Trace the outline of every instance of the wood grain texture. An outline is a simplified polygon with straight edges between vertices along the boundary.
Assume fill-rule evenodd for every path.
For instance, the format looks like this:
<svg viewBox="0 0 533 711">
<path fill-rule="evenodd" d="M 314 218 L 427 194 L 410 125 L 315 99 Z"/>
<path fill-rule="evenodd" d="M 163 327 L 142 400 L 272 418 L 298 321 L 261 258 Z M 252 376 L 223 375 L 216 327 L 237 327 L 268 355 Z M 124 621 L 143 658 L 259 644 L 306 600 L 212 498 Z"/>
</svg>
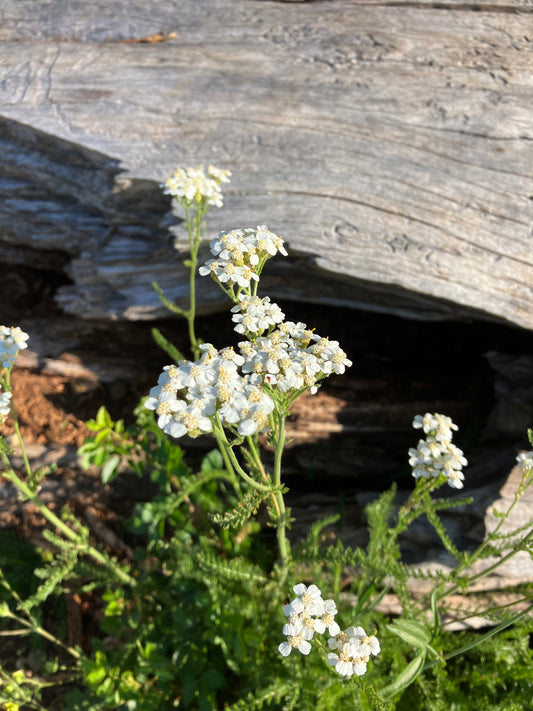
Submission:
<svg viewBox="0 0 533 711">
<path fill-rule="evenodd" d="M 290 259 L 272 261 L 264 287 L 279 298 L 343 304 L 424 319 L 474 317 L 500 320 L 533 329 L 532 24 L 532 2 L 461 3 L 320 1 L 299 3 L 262 0 L 188 0 L 147 3 L 139 0 L 103 2 L 0 0 L 2 146 L 6 160 L 2 188 L 7 198 L 1 221 L 0 254 L 15 263 L 29 254 L 62 256 L 57 263 L 73 280 L 57 294 L 62 308 L 88 318 L 152 319 L 165 313 L 150 286 L 155 278 L 171 298 L 186 299 L 186 276 L 169 237 L 170 207 L 157 186 L 176 167 L 210 162 L 233 171 L 223 208 L 209 213 L 208 237 L 220 230 L 265 223 L 288 240 Z M 224 304 L 213 285 L 199 282 L 202 310 L 214 310 Z"/>
</svg>

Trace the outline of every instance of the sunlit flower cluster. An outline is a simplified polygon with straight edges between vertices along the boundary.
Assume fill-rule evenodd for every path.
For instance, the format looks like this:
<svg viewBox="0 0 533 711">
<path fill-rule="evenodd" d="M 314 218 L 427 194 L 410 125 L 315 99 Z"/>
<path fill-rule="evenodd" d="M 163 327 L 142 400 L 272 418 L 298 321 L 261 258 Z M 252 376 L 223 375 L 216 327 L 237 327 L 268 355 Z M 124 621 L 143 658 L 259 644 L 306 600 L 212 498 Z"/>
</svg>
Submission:
<svg viewBox="0 0 533 711">
<path fill-rule="evenodd" d="M 294 586 L 293 590 L 298 596 L 282 608 L 288 620 L 283 627 L 283 634 L 287 637 L 286 641 L 281 643 L 278 648 L 279 652 L 284 656 L 288 656 L 294 648 L 299 650 L 302 654 L 307 655 L 311 650 L 311 641 L 315 633 L 323 634 L 327 629 L 332 636 L 340 633 L 340 628 L 335 619 L 337 609 L 334 601 L 330 599 L 324 601 L 320 590 L 316 585 L 307 586 L 301 583 Z"/>
<path fill-rule="evenodd" d="M 152 388 L 144 407 L 155 411 L 158 418 L 158 426 L 169 435 L 178 438 L 187 434 L 193 437 L 213 431 L 213 418 L 218 418 L 223 425 L 233 428 L 241 435 L 247 436 L 261 431 L 267 426 L 269 416 L 275 406 L 272 399 L 259 387 L 240 375 L 237 367 L 245 360 L 230 347 L 219 351 L 210 344 L 202 344 L 204 353 L 198 361 L 182 361 L 177 365 L 166 366 L 160 376 L 156 387 Z"/>
<path fill-rule="evenodd" d="M 236 332 L 246 335 L 251 338 L 261 335 L 265 330 L 269 330 L 277 324 L 283 322 L 284 314 L 280 308 L 276 303 L 272 303 L 268 296 L 262 298 L 241 293 L 239 296 L 239 304 L 237 304 L 230 310 L 233 314 L 232 319 L 237 325 L 233 328 Z"/>
<path fill-rule="evenodd" d="M 210 275 L 221 284 L 231 288 L 235 286 L 241 289 L 249 289 L 251 282 L 257 282 L 263 266 L 267 259 L 278 254 L 287 255 L 282 238 L 269 231 L 265 225 L 260 225 L 256 228 L 246 228 L 238 229 L 228 232 L 222 232 L 210 244 L 211 251 L 215 258 L 207 261 L 199 270 L 200 276 Z"/>
<path fill-rule="evenodd" d="M 10 392 L 0 392 L 0 425 L 10 413 L 10 404 L 12 396 Z"/>
<path fill-rule="evenodd" d="M 319 588 L 313 584 L 309 587 L 301 582 L 292 589 L 298 596 L 282 608 L 287 620 L 283 627 L 283 633 L 287 639 L 278 646 L 278 651 L 286 658 L 295 648 L 303 655 L 308 655 L 312 648 L 311 642 L 315 634 L 322 634 L 327 630 L 330 636 L 328 646 L 331 651 L 328 655 L 328 662 L 341 675 L 347 677 L 365 674 L 370 656 L 380 653 L 380 645 L 376 636 L 368 636 L 362 627 L 350 627 L 343 633 L 335 619 L 337 608 L 335 602 L 330 599 L 324 600 Z"/>
<path fill-rule="evenodd" d="M 419 440 L 417 447 L 409 449 L 409 463 L 413 469 L 413 477 L 418 478 L 437 477 L 444 473 L 448 483 L 451 487 L 459 489 L 463 487 L 464 476 L 462 472 L 462 467 L 468 465 L 462 450 L 452 443 L 453 431 L 458 429 L 449 417 L 435 413 L 436 414 L 427 413 L 423 416 L 417 415 L 413 421 L 413 428 L 422 429 L 426 436 L 424 440 Z"/>
<path fill-rule="evenodd" d="M 18 327 L 14 327 L 0 326 L 0 368 L 9 368 L 15 361 L 19 351 L 27 348 L 28 335 Z"/>
<path fill-rule="evenodd" d="M 285 393 L 308 387 L 312 393 L 316 391 L 318 382 L 332 373 L 343 373 L 352 363 L 336 341 L 330 341 L 317 335 L 304 324 L 305 323 L 281 322 L 277 328 L 266 336 L 259 336 L 252 341 L 238 343 L 245 360 L 241 371 L 249 374 L 252 382 L 258 384 L 265 383 Z"/>
<path fill-rule="evenodd" d="M 333 651 L 328 654 L 328 663 L 341 675 L 347 677 L 360 676 L 366 673 L 370 656 L 376 656 L 380 651 L 380 644 L 377 638 L 372 635 L 368 636 L 361 626 L 356 627 L 352 626 L 328 640 L 328 646 Z"/>
<path fill-rule="evenodd" d="M 518 466 L 523 470 L 524 474 L 528 474 L 533 473 L 533 451 L 528 452 L 522 452 L 517 455 L 516 459 Z"/>
<path fill-rule="evenodd" d="M 230 171 L 219 169 L 209 164 L 207 171 L 202 167 L 181 169 L 177 169 L 169 179 L 162 185 L 164 192 L 174 197 L 181 203 L 200 203 L 205 200 L 208 205 L 221 207 L 223 202 L 220 185 L 229 181 Z"/>
</svg>

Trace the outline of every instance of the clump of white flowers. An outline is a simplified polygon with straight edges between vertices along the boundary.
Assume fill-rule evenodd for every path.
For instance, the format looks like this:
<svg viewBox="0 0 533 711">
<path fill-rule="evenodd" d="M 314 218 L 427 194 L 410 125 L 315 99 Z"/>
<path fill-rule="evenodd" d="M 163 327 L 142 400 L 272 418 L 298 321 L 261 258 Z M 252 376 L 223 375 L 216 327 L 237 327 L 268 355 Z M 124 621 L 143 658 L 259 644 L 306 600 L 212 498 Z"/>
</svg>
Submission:
<svg viewBox="0 0 533 711">
<path fill-rule="evenodd" d="M 318 382 L 332 373 L 343 373 L 352 363 L 336 341 L 330 341 L 326 338 L 322 338 L 307 328 L 306 324 L 287 321 L 279 324 L 278 328 L 266 336 L 257 337 L 251 342 L 240 342 L 239 347 L 245 359 L 242 369 L 244 373 L 249 373 L 252 382 L 259 384 L 263 383 L 274 387 L 282 393 L 287 393 L 306 388 L 312 393 L 316 392 Z"/>
<path fill-rule="evenodd" d="M 259 276 L 266 261 L 278 253 L 287 256 L 283 238 L 269 231 L 265 225 L 260 225 L 256 228 L 248 228 L 238 229 L 228 232 L 221 232 L 218 237 L 210 242 L 210 249 L 215 258 L 209 260 L 200 268 L 199 272 L 201 276 L 211 275 L 228 294 L 235 295 L 235 289 L 248 289 L 252 282 L 259 282 Z"/>
<path fill-rule="evenodd" d="M 238 367 L 245 360 L 230 347 L 219 351 L 210 344 L 203 344 L 199 347 L 204 351 L 200 359 L 194 362 L 183 360 L 177 365 L 166 366 L 160 376 L 156 387 L 152 388 L 144 407 L 155 411 L 158 418 L 158 426 L 169 435 L 178 438 L 187 434 L 193 437 L 212 431 L 214 421 L 217 417 L 223 425 L 236 430 L 239 435 L 247 436 L 261 431 L 267 426 L 269 416 L 275 406 L 272 399 L 259 387 L 238 373 Z"/>
<path fill-rule="evenodd" d="M 218 423 L 244 437 L 261 432 L 269 426 L 269 418 L 278 402 L 285 405 L 304 391 L 316 392 L 319 382 L 332 373 L 342 374 L 352 363 L 337 342 L 321 337 L 303 323 L 287 321 L 281 308 L 268 297 L 259 297 L 255 291 L 265 262 L 278 253 L 287 255 L 282 238 L 269 231 L 265 225 L 223 232 L 209 244 L 215 257 L 199 269 L 200 275 L 211 275 L 233 300 L 232 316 L 235 331 L 248 339 L 238 344 L 239 353 L 228 347 L 219 351 L 208 343 L 199 348 L 205 352 L 194 362 L 183 360 L 164 369 L 144 406 L 156 412 L 159 427 L 172 437 L 193 436 L 211 432 Z"/>
<path fill-rule="evenodd" d="M 452 443 L 453 431 L 459 429 L 449 417 L 436 413 L 427 413 L 423 415 L 418 415 L 413 419 L 413 428 L 422 429 L 426 436 L 425 440 L 420 439 L 416 448 L 409 448 L 409 463 L 413 469 L 413 477 L 418 478 L 439 477 L 442 473 L 446 478 L 448 483 L 451 487 L 459 489 L 463 487 L 464 476 L 462 472 L 462 467 L 467 465 L 467 461 L 462 450 Z"/>
<path fill-rule="evenodd" d="M 0 326 L 0 368 L 9 368 L 15 361 L 19 351 L 27 348 L 28 334 L 18 327 L 14 327 Z"/>
<path fill-rule="evenodd" d="M 533 473 L 533 451 L 528 452 L 522 452 L 517 455 L 516 460 L 518 465 L 522 470 L 524 474 L 528 474 Z"/>
<path fill-rule="evenodd" d="M 235 332 L 245 335 L 251 338 L 262 335 L 268 329 L 283 321 L 285 315 L 277 304 L 271 302 L 268 296 L 262 298 L 241 293 L 238 298 L 239 302 L 230 310 L 234 314 L 231 319 L 237 324 L 234 328 Z"/>
<path fill-rule="evenodd" d="M 221 183 L 229 182 L 230 171 L 217 168 L 209 164 L 207 171 L 203 167 L 191 168 L 179 168 L 166 181 L 162 186 L 166 194 L 170 194 L 182 204 L 187 203 L 194 203 L 199 204 L 203 202 L 210 206 L 222 207 L 222 201 Z"/>
<path fill-rule="evenodd" d="M 308 655 L 312 648 L 311 641 L 316 633 L 321 635 L 327 630 L 330 636 L 328 646 L 331 651 L 328 655 L 328 662 L 340 675 L 348 677 L 365 673 L 371 655 L 376 656 L 380 651 L 380 644 L 375 636 L 367 636 L 362 627 L 350 627 L 343 633 L 335 619 L 337 608 L 335 602 L 331 599 L 324 600 L 319 588 L 313 584 L 309 586 L 299 582 L 293 589 L 297 597 L 283 607 L 283 611 L 288 620 L 283 627 L 283 633 L 287 639 L 278 646 L 279 652 L 286 657 L 296 648 L 302 655 Z"/>
<path fill-rule="evenodd" d="M 341 675 L 346 677 L 361 676 L 366 673 L 370 656 L 376 656 L 380 651 L 380 643 L 374 635 L 367 635 L 364 629 L 360 626 L 351 626 L 346 630 L 338 633 L 335 637 L 328 640 L 328 645 L 332 651 L 328 656 L 328 663 Z"/>
</svg>

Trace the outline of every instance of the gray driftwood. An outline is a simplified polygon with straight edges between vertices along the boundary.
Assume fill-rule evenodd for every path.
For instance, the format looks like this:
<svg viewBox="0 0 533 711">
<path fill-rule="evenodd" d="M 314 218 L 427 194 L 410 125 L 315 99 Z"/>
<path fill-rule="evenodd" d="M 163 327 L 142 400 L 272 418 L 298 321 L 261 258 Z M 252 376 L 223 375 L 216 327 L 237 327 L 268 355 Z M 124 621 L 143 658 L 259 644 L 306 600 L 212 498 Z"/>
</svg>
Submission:
<svg viewBox="0 0 533 711">
<path fill-rule="evenodd" d="M 212 162 L 233 171 L 223 209 L 211 211 L 207 232 L 265 223 L 288 240 L 291 258 L 271 263 L 265 286 L 274 296 L 385 311 L 422 319 L 470 317 L 497 319 L 533 329 L 532 137 L 531 0 L 493 0 L 489 2 L 380 2 L 349 0 L 278 2 L 266 0 L 93 0 L 0 0 L 2 194 L 0 256 L 5 262 L 66 271 L 72 281 L 56 294 L 62 309 L 86 318 L 150 319 L 166 314 L 150 286 L 156 279 L 169 296 L 183 303 L 187 292 L 185 272 L 172 246 L 170 205 L 157 185 L 176 167 Z M 199 294 L 203 311 L 218 310 L 225 301 L 205 280 Z"/>
</svg>

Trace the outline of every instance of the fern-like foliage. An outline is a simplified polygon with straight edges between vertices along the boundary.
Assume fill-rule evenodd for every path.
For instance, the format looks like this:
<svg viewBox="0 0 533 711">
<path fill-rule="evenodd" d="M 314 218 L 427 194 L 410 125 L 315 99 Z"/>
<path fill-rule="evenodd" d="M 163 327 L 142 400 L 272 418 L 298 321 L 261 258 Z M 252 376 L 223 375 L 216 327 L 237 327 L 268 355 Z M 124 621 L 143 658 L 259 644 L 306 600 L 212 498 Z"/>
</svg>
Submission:
<svg viewBox="0 0 533 711">
<path fill-rule="evenodd" d="M 0 455 L 3 455 L 10 456 L 14 453 L 12 449 L 5 438 L 2 436 L 0 436 Z"/>
<path fill-rule="evenodd" d="M 447 551 L 459 562 L 463 562 L 463 555 L 454 544 L 445 527 L 434 508 L 430 508 L 426 513 L 427 518 L 439 537 L 440 540 Z"/>
<path fill-rule="evenodd" d="M 35 576 L 44 581 L 38 588 L 35 594 L 27 597 L 21 605 L 21 609 L 28 612 L 33 608 L 44 603 L 52 593 L 63 590 L 65 582 L 72 577 L 78 558 L 78 551 L 72 546 L 65 548 L 57 553 L 46 565 L 35 569 Z"/>
<path fill-rule="evenodd" d="M 209 576 L 216 576 L 218 583 L 229 582 L 234 582 L 245 583 L 249 585 L 265 585 L 267 580 L 260 568 L 242 558 L 237 558 L 229 560 L 221 560 L 211 549 L 203 551 L 198 557 L 197 562 L 198 568 Z"/>
<path fill-rule="evenodd" d="M 224 513 L 223 515 L 217 513 L 210 516 L 211 520 L 215 523 L 219 525 L 224 529 L 241 527 L 247 520 L 257 513 L 260 504 L 271 494 L 252 489 L 241 498 L 233 509 Z"/>
</svg>

